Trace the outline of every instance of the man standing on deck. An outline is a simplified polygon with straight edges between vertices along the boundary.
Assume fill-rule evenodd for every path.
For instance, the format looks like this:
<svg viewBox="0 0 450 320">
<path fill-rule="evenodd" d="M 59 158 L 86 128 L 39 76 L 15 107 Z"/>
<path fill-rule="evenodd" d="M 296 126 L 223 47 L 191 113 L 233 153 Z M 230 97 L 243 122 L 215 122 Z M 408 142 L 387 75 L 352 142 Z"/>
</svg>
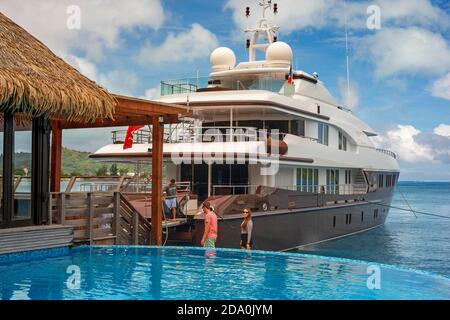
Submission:
<svg viewBox="0 0 450 320">
<path fill-rule="evenodd" d="M 174 220 L 176 219 L 177 205 L 177 197 L 176 199 L 177 189 L 175 179 L 171 179 L 169 184 L 164 188 L 164 191 L 166 195 L 165 200 L 165 202 L 167 206 L 172 213 L 173 219 Z"/>
<path fill-rule="evenodd" d="M 205 201 L 202 206 L 202 209 L 205 214 L 204 223 L 204 231 L 203 236 L 201 241 L 201 245 L 206 248 L 215 248 L 215 244 L 217 239 L 218 232 L 217 223 L 217 216 L 214 211 L 213 211 L 209 202 Z"/>
</svg>

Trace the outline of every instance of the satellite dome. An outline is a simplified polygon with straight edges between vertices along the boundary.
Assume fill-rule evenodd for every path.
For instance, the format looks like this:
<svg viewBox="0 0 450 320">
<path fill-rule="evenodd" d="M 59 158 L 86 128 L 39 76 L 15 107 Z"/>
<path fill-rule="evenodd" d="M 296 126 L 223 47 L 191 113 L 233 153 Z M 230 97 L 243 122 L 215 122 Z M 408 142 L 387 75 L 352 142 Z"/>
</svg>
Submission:
<svg viewBox="0 0 450 320">
<path fill-rule="evenodd" d="M 292 50 L 290 46 L 284 42 L 278 41 L 273 43 L 269 45 L 266 51 L 266 60 L 269 67 L 289 67 L 291 64 L 293 55 Z"/>
<path fill-rule="evenodd" d="M 224 71 L 229 70 L 234 68 L 236 63 L 236 57 L 233 51 L 230 49 L 226 47 L 220 47 L 216 49 L 211 53 L 210 59 L 212 70 L 213 72 Z"/>
</svg>

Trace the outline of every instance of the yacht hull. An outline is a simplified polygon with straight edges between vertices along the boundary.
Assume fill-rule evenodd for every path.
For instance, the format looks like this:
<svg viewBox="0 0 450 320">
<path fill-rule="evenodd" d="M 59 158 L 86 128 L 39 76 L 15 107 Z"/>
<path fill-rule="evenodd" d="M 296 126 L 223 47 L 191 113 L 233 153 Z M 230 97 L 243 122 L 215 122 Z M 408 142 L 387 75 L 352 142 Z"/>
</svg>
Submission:
<svg viewBox="0 0 450 320">
<path fill-rule="evenodd" d="M 388 214 L 392 197 L 391 193 L 378 200 L 365 199 L 371 203 L 364 202 L 293 210 L 280 210 L 269 213 L 255 213 L 253 217 L 253 236 L 254 244 L 253 249 L 262 250 L 285 251 L 303 246 L 331 240 L 369 230 L 384 224 Z M 226 248 L 240 248 L 240 226 L 242 218 L 237 216 L 220 219 L 218 224 L 219 234 L 216 246 Z M 198 219 L 195 226 L 194 245 L 200 245 L 200 240 L 203 233 L 203 219 Z"/>
</svg>

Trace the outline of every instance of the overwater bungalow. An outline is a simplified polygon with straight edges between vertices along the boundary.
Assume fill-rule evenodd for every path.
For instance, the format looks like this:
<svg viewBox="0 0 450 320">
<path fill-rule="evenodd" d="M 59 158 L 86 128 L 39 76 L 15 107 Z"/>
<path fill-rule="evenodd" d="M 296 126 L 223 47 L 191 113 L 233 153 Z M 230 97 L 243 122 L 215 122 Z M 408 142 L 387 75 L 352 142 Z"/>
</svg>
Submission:
<svg viewBox="0 0 450 320">
<path fill-rule="evenodd" d="M 177 123 L 179 114 L 188 114 L 185 107 L 154 102 L 112 94 L 80 73 L 57 56 L 41 42 L 0 12 L 0 147 L 2 154 L 0 161 L 1 178 L 0 253 L 67 245 L 72 243 L 74 234 L 83 232 L 91 243 L 95 237 L 94 222 L 103 215 L 95 216 L 97 211 L 110 212 L 111 232 L 107 233 L 112 242 L 116 241 L 120 222 L 118 217 L 120 194 L 107 199 L 95 199 L 91 193 L 85 193 L 81 199 L 60 194 L 62 130 L 74 128 L 90 128 L 153 124 L 153 146 L 152 161 L 153 188 L 152 193 L 154 226 L 152 236 L 154 244 L 161 244 L 161 200 L 162 132 L 164 123 Z M 63 213 L 64 201 L 83 203 L 87 210 L 77 212 L 78 222 L 73 224 L 74 217 L 66 217 Z M 129 236 L 138 240 L 139 234 L 134 226 L 139 225 L 139 217 L 133 217 L 134 211 L 125 209 L 130 215 Z M 149 245 L 150 234 L 142 236 Z M 102 202 L 103 206 L 96 205 L 95 200 Z M 138 221 L 132 226 L 131 221 Z"/>
</svg>

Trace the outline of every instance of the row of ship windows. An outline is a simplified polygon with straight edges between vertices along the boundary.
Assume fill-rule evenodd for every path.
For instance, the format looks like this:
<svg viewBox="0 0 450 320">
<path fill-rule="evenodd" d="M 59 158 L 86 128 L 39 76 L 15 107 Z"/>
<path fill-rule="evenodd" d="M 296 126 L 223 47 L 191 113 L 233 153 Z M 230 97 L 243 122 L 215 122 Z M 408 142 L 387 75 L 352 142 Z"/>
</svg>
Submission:
<svg viewBox="0 0 450 320">
<path fill-rule="evenodd" d="M 322 123 L 318 123 L 318 143 L 323 144 L 328 146 L 329 144 L 329 125 Z M 338 149 L 340 150 L 347 151 L 347 139 L 345 135 L 340 131 L 338 133 Z"/>
<path fill-rule="evenodd" d="M 242 127 L 254 127 L 260 129 L 277 129 L 281 133 L 287 133 L 299 136 L 306 136 L 306 120 L 257 120 L 249 121 L 243 120 L 241 121 L 233 121 L 231 125 Z M 324 123 L 318 122 L 318 137 L 317 142 L 329 146 L 329 125 Z M 338 133 L 338 149 L 340 150 L 347 151 L 347 138 L 340 130 Z M 221 121 L 217 122 L 211 122 L 203 124 L 204 128 L 221 126 L 226 127 L 230 126 L 230 122 Z"/>
<path fill-rule="evenodd" d="M 319 187 L 319 173 L 318 169 L 308 168 L 297 168 L 297 190 L 301 191 L 310 192 L 321 192 L 318 187 Z M 327 193 L 333 193 L 338 192 L 339 188 L 339 169 L 326 169 L 326 184 L 325 188 Z M 351 185 L 351 170 L 345 170 L 345 185 Z"/>
<path fill-rule="evenodd" d="M 349 226 L 352 222 L 352 214 L 346 214 L 346 220 L 345 224 Z M 373 219 L 378 219 L 379 215 L 379 209 L 374 209 L 373 215 Z M 333 228 L 337 227 L 336 226 L 336 216 L 333 216 Z M 364 220 L 364 211 L 362 211 L 361 214 L 361 222 L 365 221 Z M 387 210 L 383 208 L 383 210 L 382 208 L 383 213 Z"/>
<path fill-rule="evenodd" d="M 396 185 L 398 176 L 397 174 L 391 174 L 387 175 L 379 174 L 378 179 L 378 185 L 380 188 L 385 187 L 392 187 Z"/>
</svg>

